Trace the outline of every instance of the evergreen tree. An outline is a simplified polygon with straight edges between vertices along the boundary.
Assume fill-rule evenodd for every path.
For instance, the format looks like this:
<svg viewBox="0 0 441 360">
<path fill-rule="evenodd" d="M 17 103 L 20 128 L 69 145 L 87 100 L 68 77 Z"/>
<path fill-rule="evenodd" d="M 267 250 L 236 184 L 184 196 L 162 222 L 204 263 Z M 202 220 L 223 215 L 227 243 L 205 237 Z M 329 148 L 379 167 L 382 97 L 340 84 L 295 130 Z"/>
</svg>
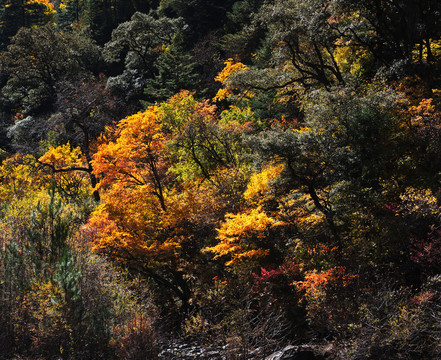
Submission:
<svg viewBox="0 0 441 360">
<path fill-rule="evenodd" d="M 198 75 L 195 71 L 198 64 L 193 61 L 193 57 L 189 54 L 185 54 L 183 48 L 178 45 L 171 45 L 159 58 L 156 65 L 158 72 L 156 76 L 148 82 L 144 92 L 147 101 L 142 101 L 143 105 L 147 106 L 154 102 L 166 100 L 183 89 L 195 92 L 199 82 Z"/>
<path fill-rule="evenodd" d="M 6 48 L 9 43 L 9 39 L 16 34 L 20 27 L 25 26 L 25 13 L 24 0 L 1 0 L 0 5 L 0 49 L 3 50 Z"/>
<path fill-rule="evenodd" d="M 70 0 L 61 2 L 57 10 L 57 14 L 56 18 L 58 27 L 63 30 L 70 30 L 74 26 L 79 24 L 84 21 L 83 15 L 85 10 L 85 5 L 86 5 L 84 0 Z"/>
</svg>

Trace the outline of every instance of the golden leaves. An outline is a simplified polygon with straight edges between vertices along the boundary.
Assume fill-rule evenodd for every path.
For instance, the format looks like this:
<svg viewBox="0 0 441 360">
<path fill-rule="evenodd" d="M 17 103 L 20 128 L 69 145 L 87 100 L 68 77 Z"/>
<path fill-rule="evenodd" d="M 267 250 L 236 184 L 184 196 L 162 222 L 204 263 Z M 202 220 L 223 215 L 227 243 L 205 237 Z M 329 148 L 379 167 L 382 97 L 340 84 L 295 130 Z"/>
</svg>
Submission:
<svg viewBox="0 0 441 360">
<path fill-rule="evenodd" d="M 94 173 L 101 178 L 98 187 L 101 191 L 103 203 L 92 215 L 89 225 L 97 230 L 95 250 L 106 251 L 114 257 L 130 255 L 148 262 L 178 262 L 179 254 L 182 244 L 193 239 L 192 226 L 204 221 L 210 222 L 210 213 L 216 213 L 215 190 L 211 184 L 201 184 L 199 178 L 189 180 L 175 177 L 169 159 L 174 154 L 177 162 L 183 163 L 188 155 L 169 145 L 174 138 L 181 137 L 183 130 L 196 124 L 215 124 L 215 107 L 206 102 L 199 102 L 187 91 L 181 91 L 166 102 L 121 120 L 114 129 L 108 129 L 102 138 L 102 142 L 93 158 Z M 196 136 L 202 136 L 195 127 Z"/>
<path fill-rule="evenodd" d="M 82 166 L 81 155 L 81 150 L 79 147 L 71 148 L 69 141 L 67 144 L 56 147 L 50 147 L 48 151 L 42 156 L 38 160 L 42 163 L 52 165 L 56 169 L 60 169 L 75 166 Z"/>
<path fill-rule="evenodd" d="M 204 248 L 204 251 L 216 253 L 215 259 L 220 257 L 227 256 L 231 258 L 226 264 L 228 266 L 244 259 L 259 258 L 269 254 L 269 249 L 261 248 L 260 246 L 262 241 L 266 236 L 269 229 L 278 225 L 275 220 L 267 216 L 260 206 L 259 207 L 243 213 L 226 215 L 226 220 L 218 230 L 218 239 L 221 241 L 216 246 Z"/>
<path fill-rule="evenodd" d="M 157 121 L 157 107 L 151 107 L 145 111 L 138 113 L 121 120 L 116 129 L 116 140 L 101 144 L 93 158 L 92 164 L 94 169 L 94 174 L 98 176 L 102 176 L 98 188 L 109 186 L 116 181 L 122 181 L 129 184 L 144 185 L 148 183 L 148 178 L 157 170 L 163 157 L 164 138 L 160 131 L 160 125 Z"/>
<path fill-rule="evenodd" d="M 225 66 L 223 70 L 215 77 L 215 81 L 219 82 L 224 83 L 227 78 L 237 71 L 247 69 L 246 65 L 240 62 L 236 62 L 231 58 L 230 58 L 224 62 Z"/>
<path fill-rule="evenodd" d="M 263 169 L 260 173 L 256 173 L 251 176 L 249 183 L 245 192 L 244 193 L 244 198 L 251 203 L 262 204 L 271 194 L 271 190 L 270 186 L 272 181 L 279 177 L 284 168 L 284 164 L 278 164 L 276 165 L 269 165 Z"/>
<path fill-rule="evenodd" d="M 248 69 L 247 66 L 240 62 L 236 62 L 231 58 L 230 58 L 224 62 L 225 66 L 223 70 L 215 77 L 215 81 L 221 82 L 225 87 L 220 89 L 217 93 L 213 100 L 214 101 L 220 101 L 225 99 L 233 95 L 233 90 L 227 85 L 227 81 L 230 76 L 235 73 L 239 71 L 245 71 Z M 247 94 L 250 95 L 252 94 Z"/>
<path fill-rule="evenodd" d="M 26 5 L 34 5 L 41 6 L 44 10 L 44 14 L 47 16 L 51 16 L 55 14 L 56 13 L 53 3 L 48 0 L 27 0 L 26 3 Z"/>
<path fill-rule="evenodd" d="M 408 214 L 414 214 L 420 216 L 437 216 L 440 212 L 440 208 L 438 204 L 437 198 L 435 197 L 430 189 L 416 189 L 411 187 L 407 187 L 405 193 L 400 195 L 400 198 L 402 202 L 402 207 L 401 211 Z"/>
</svg>

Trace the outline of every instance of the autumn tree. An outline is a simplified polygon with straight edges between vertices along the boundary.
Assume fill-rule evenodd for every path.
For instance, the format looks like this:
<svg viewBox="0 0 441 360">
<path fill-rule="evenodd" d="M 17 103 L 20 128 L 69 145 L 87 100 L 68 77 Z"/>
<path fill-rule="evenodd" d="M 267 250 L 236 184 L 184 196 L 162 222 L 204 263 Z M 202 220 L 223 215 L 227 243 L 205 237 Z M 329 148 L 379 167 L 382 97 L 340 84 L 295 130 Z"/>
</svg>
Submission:
<svg viewBox="0 0 441 360">
<path fill-rule="evenodd" d="M 173 96 L 167 103 L 162 103 L 159 109 L 162 115 L 162 121 L 166 130 L 171 132 L 174 136 L 169 145 L 174 148 L 174 166 L 180 175 L 184 177 L 195 176 L 201 176 L 208 180 L 210 179 L 213 171 L 220 167 L 229 167 L 235 164 L 239 164 L 240 159 L 236 156 L 240 146 L 240 135 L 241 131 L 245 132 L 251 128 L 251 123 L 254 119 L 252 113 L 235 108 L 230 112 L 226 111 L 223 119 L 217 119 L 215 106 L 206 102 L 198 102 L 187 90 Z"/>
<path fill-rule="evenodd" d="M 374 201 L 368 206 L 372 209 L 378 206 L 375 193 L 381 192 L 385 181 L 391 177 L 398 164 L 400 154 L 389 152 L 389 148 L 399 146 L 395 143 L 400 139 L 391 134 L 399 134 L 399 126 L 390 114 L 394 106 L 394 94 L 385 94 L 381 97 L 375 94 L 360 95 L 347 101 L 344 110 L 338 103 L 341 95 L 344 99 L 347 95 L 336 94 L 324 97 L 326 106 L 317 106 L 318 97 L 322 92 L 310 94 L 311 107 L 306 108 L 307 123 L 299 128 L 285 129 L 274 129 L 259 135 L 260 152 L 270 159 L 280 159 L 285 165 L 282 177 L 287 176 L 285 186 L 299 192 L 296 198 L 301 201 L 301 194 L 306 194 L 311 204 L 304 203 L 303 206 L 312 206 L 317 212 L 317 221 L 326 223 L 327 231 L 323 235 L 331 241 L 327 244 L 337 248 L 336 257 L 342 257 L 345 250 L 345 218 L 357 208 L 367 206 L 366 201 Z M 369 189 L 370 197 L 362 196 L 364 189 Z M 347 196 L 352 197 L 354 204 Z M 375 151 L 371 145 L 375 143 Z M 326 108 L 326 114 L 321 112 Z M 342 94 L 349 94 L 343 90 Z"/>
<path fill-rule="evenodd" d="M 90 186 L 87 186 L 85 175 L 90 170 L 85 166 L 80 147 L 73 148 L 68 144 L 56 147 L 50 147 L 43 156 L 38 159 L 38 165 L 42 182 L 47 178 L 46 183 L 51 183 L 64 198 L 76 201 L 81 201 L 85 194 L 89 195 Z"/>
<path fill-rule="evenodd" d="M 249 145 L 258 151 L 260 166 L 251 177 L 244 195 L 245 202 L 239 212 L 227 215 L 225 221 L 218 229 L 217 244 L 206 249 L 219 259 L 223 259 L 227 265 L 239 273 L 246 267 L 268 266 L 272 269 L 282 267 L 291 259 L 302 267 L 304 275 L 332 273 L 338 270 L 340 275 L 332 281 L 332 287 L 343 284 L 342 279 L 352 276 L 354 256 L 357 252 L 358 265 L 366 274 L 372 271 L 368 264 L 371 260 L 380 267 L 398 260 L 400 252 L 407 251 L 409 243 L 402 243 L 399 238 L 408 234 L 409 230 L 401 227 L 402 223 L 384 208 L 384 203 L 397 201 L 397 194 L 391 189 L 396 175 L 400 173 L 399 165 L 406 153 L 405 121 L 394 118 L 398 97 L 391 91 L 386 91 L 379 95 L 374 88 L 363 93 L 358 93 L 349 88 L 330 93 L 323 91 L 312 92 L 304 99 L 305 113 L 304 123 L 290 122 L 275 125 L 270 129 L 248 137 Z"/>
<path fill-rule="evenodd" d="M 128 293 L 122 274 L 118 274 L 105 262 L 89 251 L 87 232 L 78 231 L 82 216 L 80 207 L 66 201 L 57 192 L 53 182 L 48 192 L 45 183 L 35 171 L 35 164 L 29 156 L 7 159 L 0 168 L 0 197 L 2 204 L 0 226 L 0 242 L 2 249 L 0 256 L 0 317 L 2 324 L 0 331 L 0 344 L 2 348 L 2 356 L 16 356 L 20 354 L 37 357 L 51 357 L 55 354 L 79 359 L 109 357 L 117 348 L 119 353 L 127 340 L 134 346 L 139 346 L 132 333 L 135 327 L 138 334 L 142 333 L 145 339 L 149 338 L 153 354 L 155 340 L 151 333 L 150 327 L 153 310 L 145 293 L 142 301 L 132 293 Z M 135 320 L 143 317 L 143 325 Z M 148 307 L 148 316 L 144 307 Z"/>
<path fill-rule="evenodd" d="M 165 166 L 164 139 L 159 130 L 160 130 L 156 117 L 157 108 L 152 107 L 144 112 L 133 115 L 121 121 L 118 126 L 119 130 L 117 141 L 102 145 L 97 153 L 94 157 L 95 171 L 96 175 L 103 174 L 107 174 L 100 182 L 99 188 L 107 185 L 111 186 L 113 182 L 120 182 L 144 186 L 151 187 L 150 193 L 156 197 L 163 211 L 166 210 L 164 195 Z"/>
<path fill-rule="evenodd" d="M 89 226 L 97 230 L 96 249 L 130 265 L 135 270 L 154 280 L 161 290 L 182 301 L 182 313 L 188 311 L 194 291 L 186 279 L 191 274 L 200 274 L 201 281 L 213 272 L 204 266 L 206 256 L 200 251 L 215 234 L 214 227 L 240 196 L 246 178 L 237 166 L 239 161 L 232 153 L 239 150 L 239 142 L 232 129 L 236 126 L 240 130 L 247 125 L 232 122 L 223 124 L 216 119 L 214 107 L 207 102 L 198 102 L 187 92 L 181 92 L 167 102 L 149 108 L 145 111 L 128 117 L 119 122 L 115 130 L 105 135 L 108 140 L 101 145 L 93 158 L 94 173 L 101 179 L 98 185 L 103 202 L 92 215 Z"/>
<path fill-rule="evenodd" d="M 162 225 L 162 216 L 168 209 L 169 205 L 167 199 L 168 191 L 167 158 L 164 146 L 164 136 L 161 134 L 157 108 L 151 107 L 144 112 L 127 117 L 119 123 L 112 140 L 101 145 L 94 157 L 92 164 L 96 175 L 102 177 L 98 187 L 102 192 L 103 202 L 93 214 L 89 225 L 97 229 L 98 233 L 96 248 L 120 260 L 128 263 L 170 291 L 182 301 L 184 307 L 188 307 L 190 295 L 188 287 L 176 265 L 180 244 L 175 239 L 167 237 Z"/>
<path fill-rule="evenodd" d="M 408 177 L 409 166 L 416 171 L 410 156 L 422 157 L 413 152 L 409 140 L 411 130 L 405 116 L 401 115 L 402 98 L 390 89 L 379 91 L 374 84 L 362 89 L 343 88 L 330 92 L 324 90 L 311 92 L 303 100 L 305 116 L 303 122 L 291 121 L 276 124 L 270 129 L 248 137 L 250 146 L 257 150 L 260 165 L 251 177 L 243 195 L 245 202 L 240 210 L 227 215 L 224 222 L 217 228 L 217 244 L 205 248 L 217 259 L 223 261 L 232 272 L 246 278 L 247 269 L 259 267 L 283 272 L 290 260 L 302 269 L 297 273 L 284 273 L 297 289 L 311 326 L 316 332 L 338 332 L 340 326 L 351 318 L 351 314 L 358 306 L 352 297 L 367 283 L 372 285 L 380 278 L 399 284 L 407 283 L 418 284 L 419 271 L 413 259 L 435 258 L 438 250 L 438 235 L 426 226 L 434 220 L 431 216 L 436 206 L 430 192 L 406 188 L 406 180 L 417 179 Z M 413 222 L 408 211 L 416 206 L 428 214 Z M 417 227 L 422 231 L 412 251 L 413 234 Z"/>
</svg>

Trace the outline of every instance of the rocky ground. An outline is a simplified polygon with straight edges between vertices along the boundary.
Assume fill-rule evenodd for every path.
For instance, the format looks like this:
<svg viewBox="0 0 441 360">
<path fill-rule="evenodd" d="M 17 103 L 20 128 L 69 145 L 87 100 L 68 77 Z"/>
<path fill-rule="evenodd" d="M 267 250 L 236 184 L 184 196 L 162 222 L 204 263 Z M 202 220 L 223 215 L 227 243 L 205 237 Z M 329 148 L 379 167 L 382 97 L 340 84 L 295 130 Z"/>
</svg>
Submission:
<svg viewBox="0 0 441 360">
<path fill-rule="evenodd" d="M 246 357 L 238 350 L 231 349 L 227 346 L 219 347 L 212 347 L 199 345 L 180 343 L 182 344 L 174 344 L 163 349 L 159 355 L 159 359 L 164 360 L 188 360 L 192 359 L 207 360 L 228 360 L 237 359 L 258 360 L 324 360 L 327 358 L 322 349 L 312 345 L 289 345 L 266 356 L 263 353 L 263 349 L 259 348 L 249 351 Z"/>
</svg>

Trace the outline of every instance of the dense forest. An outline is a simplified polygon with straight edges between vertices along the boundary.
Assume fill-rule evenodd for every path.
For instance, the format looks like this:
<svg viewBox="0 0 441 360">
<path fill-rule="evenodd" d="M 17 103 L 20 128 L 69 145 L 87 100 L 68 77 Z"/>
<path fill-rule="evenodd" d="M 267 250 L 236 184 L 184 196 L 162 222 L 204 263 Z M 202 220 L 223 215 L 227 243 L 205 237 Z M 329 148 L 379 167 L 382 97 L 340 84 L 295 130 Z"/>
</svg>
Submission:
<svg viewBox="0 0 441 360">
<path fill-rule="evenodd" d="M 263 359 L 288 345 L 299 346 L 309 359 L 441 359 L 441 1 L 432 0 L 0 0 L 0 359 L 185 359 Z M 180 343 L 207 351 L 185 356 L 175 350 Z"/>
</svg>

